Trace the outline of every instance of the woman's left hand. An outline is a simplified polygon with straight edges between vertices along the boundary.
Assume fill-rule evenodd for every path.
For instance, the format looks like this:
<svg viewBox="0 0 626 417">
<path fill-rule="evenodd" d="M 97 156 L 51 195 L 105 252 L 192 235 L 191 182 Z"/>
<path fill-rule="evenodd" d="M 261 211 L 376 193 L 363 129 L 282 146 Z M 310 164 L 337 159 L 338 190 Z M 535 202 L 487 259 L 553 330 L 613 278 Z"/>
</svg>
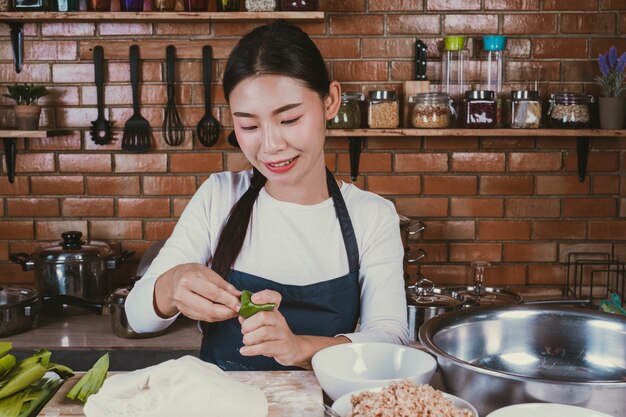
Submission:
<svg viewBox="0 0 626 417">
<path fill-rule="evenodd" d="M 299 366 L 304 367 L 307 361 L 306 353 L 303 358 L 302 342 L 299 336 L 293 334 L 284 317 L 278 310 L 282 298 L 279 292 L 269 290 L 264 290 L 252 295 L 252 301 L 257 304 L 274 303 L 278 306 L 271 311 L 261 311 L 246 319 L 239 317 L 242 329 L 244 346 L 239 351 L 244 356 L 251 356 L 262 355 L 273 358 L 280 364 L 284 366 Z"/>
</svg>

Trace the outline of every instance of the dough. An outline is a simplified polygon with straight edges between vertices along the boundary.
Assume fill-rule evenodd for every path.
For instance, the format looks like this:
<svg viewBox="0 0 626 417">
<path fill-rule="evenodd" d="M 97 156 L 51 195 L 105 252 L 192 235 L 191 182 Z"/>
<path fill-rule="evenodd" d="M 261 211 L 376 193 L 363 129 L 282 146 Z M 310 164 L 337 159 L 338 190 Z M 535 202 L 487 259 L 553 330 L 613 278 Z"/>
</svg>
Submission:
<svg viewBox="0 0 626 417">
<path fill-rule="evenodd" d="M 266 417 L 268 412 L 268 403 L 264 393 L 259 388 L 239 382 L 230 377 L 218 367 L 191 356 L 185 356 L 176 360 L 170 360 L 154 366 L 124 374 L 114 375 L 106 379 L 104 384 L 98 393 L 89 397 L 84 408 L 84 414 L 88 417 L 169 417 L 175 416 L 196 417 Z"/>
</svg>

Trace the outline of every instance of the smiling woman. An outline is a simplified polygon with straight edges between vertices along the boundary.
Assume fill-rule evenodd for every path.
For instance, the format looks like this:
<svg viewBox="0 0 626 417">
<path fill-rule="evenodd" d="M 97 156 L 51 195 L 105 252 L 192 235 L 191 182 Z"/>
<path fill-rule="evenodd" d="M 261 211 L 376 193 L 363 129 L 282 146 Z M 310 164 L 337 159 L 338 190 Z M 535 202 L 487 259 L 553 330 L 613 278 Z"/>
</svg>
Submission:
<svg viewBox="0 0 626 417">
<path fill-rule="evenodd" d="M 131 327 L 138 332 L 153 332 L 167 327 L 180 313 L 201 321 L 204 334 L 200 357 L 227 370 L 263 370 L 309 368 L 312 355 L 330 345 L 353 342 L 377 342 L 408 343 L 402 261 L 404 253 L 398 226 L 398 216 L 392 203 L 378 196 L 337 180 L 325 166 L 324 148 L 326 121 L 334 118 L 340 103 L 340 85 L 329 78 L 323 58 L 311 39 L 298 27 L 280 21 L 255 29 L 242 38 L 229 56 L 224 75 L 224 91 L 232 112 L 236 135 L 242 151 L 253 167 L 252 171 L 215 173 L 200 188 L 186 208 L 171 236 L 144 276 L 134 287 L 127 300 L 127 313 Z M 238 317 L 241 291 L 245 289 L 252 292 L 251 301 L 256 304 L 277 304 L 273 310 L 259 312 L 247 318 Z"/>
</svg>

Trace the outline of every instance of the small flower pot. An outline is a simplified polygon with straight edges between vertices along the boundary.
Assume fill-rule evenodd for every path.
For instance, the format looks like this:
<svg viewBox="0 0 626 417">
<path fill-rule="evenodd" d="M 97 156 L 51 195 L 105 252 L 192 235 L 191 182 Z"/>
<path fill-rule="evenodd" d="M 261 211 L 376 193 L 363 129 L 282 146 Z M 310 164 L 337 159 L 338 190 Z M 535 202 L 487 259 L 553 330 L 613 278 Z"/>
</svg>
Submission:
<svg viewBox="0 0 626 417">
<path fill-rule="evenodd" d="M 19 105 L 14 107 L 16 126 L 18 130 L 35 130 L 39 129 L 39 122 L 41 111 L 41 107 L 37 105 Z"/>
<path fill-rule="evenodd" d="M 599 102 L 600 124 L 601 129 L 609 129 L 616 130 L 621 129 L 624 127 L 626 112 L 626 97 L 599 97 Z"/>
</svg>

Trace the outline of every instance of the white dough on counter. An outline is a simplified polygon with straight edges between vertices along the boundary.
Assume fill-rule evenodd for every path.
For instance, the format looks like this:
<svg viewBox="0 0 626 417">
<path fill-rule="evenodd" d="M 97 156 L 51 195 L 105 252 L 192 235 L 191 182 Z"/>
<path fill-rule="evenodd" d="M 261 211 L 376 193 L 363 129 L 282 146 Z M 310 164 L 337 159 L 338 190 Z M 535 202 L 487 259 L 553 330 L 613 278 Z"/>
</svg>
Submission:
<svg viewBox="0 0 626 417">
<path fill-rule="evenodd" d="M 232 378 L 216 366 L 191 356 L 185 356 L 176 360 L 170 360 L 154 366 L 124 374 L 117 374 L 107 378 L 99 392 L 89 397 L 84 408 L 85 417 L 170 417 L 174 416 L 197 417 L 267 417 L 268 405 L 264 392 L 256 387 L 242 383 Z"/>
</svg>

